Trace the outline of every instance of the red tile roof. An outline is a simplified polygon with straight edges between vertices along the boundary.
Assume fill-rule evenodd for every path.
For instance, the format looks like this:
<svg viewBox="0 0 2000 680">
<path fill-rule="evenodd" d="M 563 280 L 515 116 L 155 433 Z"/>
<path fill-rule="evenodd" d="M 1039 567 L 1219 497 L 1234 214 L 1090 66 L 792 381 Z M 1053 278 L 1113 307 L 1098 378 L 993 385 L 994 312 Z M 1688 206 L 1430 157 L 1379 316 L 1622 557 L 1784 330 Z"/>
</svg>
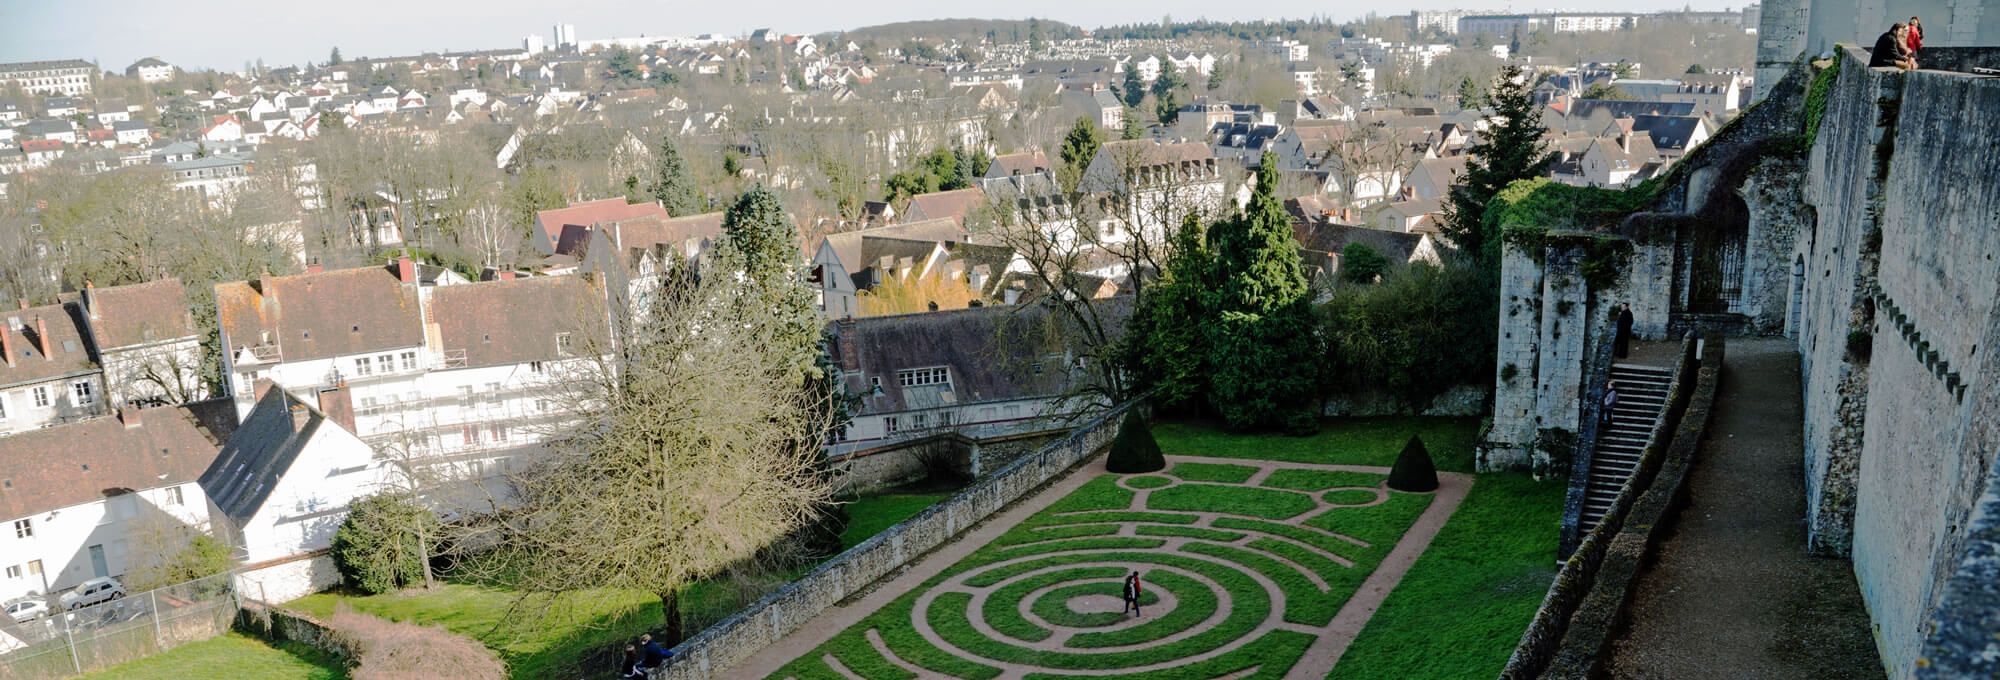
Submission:
<svg viewBox="0 0 2000 680">
<path fill-rule="evenodd" d="M 234 410 L 226 400 L 178 406 L 138 409 L 134 425 L 128 426 L 121 417 L 101 417 L 71 424 L 23 432 L 0 439 L 0 518 L 19 518 L 97 500 L 133 490 L 142 490 L 196 481 L 214 459 L 234 424 Z"/>
<path fill-rule="evenodd" d="M 86 312 L 94 312 L 88 320 L 94 341 L 101 351 L 197 335 L 188 304 L 185 288 L 177 279 L 170 278 L 147 283 L 103 288 L 86 288 L 84 296 Z"/>
<path fill-rule="evenodd" d="M 285 361 L 327 358 L 396 348 L 415 347 L 424 343 L 415 286 L 401 284 L 392 267 L 370 267 L 286 276 L 272 276 L 256 281 L 222 283 L 216 286 L 218 314 L 232 352 L 244 347 L 262 344 L 266 332 L 270 343 L 279 346 Z"/>
<path fill-rule="evenodd" d="M 577 225 L 588 226 L 596 223 L 622 221 L 651 216 L 664 220 L 671 216 L 657 203 L 628 204 L 623 198 L 610 198 L 573 204 L 565 208 L 540 211 L 536 216 L 536 225 L 547 247 L 553 249 L 560 239 L 564 225 Z"/>
</svg>

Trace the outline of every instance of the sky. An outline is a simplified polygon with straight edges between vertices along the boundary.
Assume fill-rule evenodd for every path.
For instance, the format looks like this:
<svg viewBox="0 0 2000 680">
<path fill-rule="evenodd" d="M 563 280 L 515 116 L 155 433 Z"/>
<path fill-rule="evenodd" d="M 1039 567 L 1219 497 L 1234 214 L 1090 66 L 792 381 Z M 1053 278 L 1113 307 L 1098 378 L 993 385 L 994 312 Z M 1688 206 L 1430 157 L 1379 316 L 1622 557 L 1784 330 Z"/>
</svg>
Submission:
<svg viewBox="0 0 2000 680">
<path fill-rule="evenodd" d="M 255 58 L 274 66 L 324 61 L 336 45 L 346 57 L 411 55 L 427 51 L 514 48 L 530 33 L 549 36 L 553 23 L 573 24 L 580 40 L 643 35 L 745 34 L 760 27 L 787 33 L 818 33 L 898 21 L 955 17 L 1008 18 L 1042 17 L 1091 27 L 1161 20 L 1302 18 L 1320 14 L 1344 21 L 1373 12 L 1389 15 L 1459 6 L 1505 11 L 1555 8 L 1606 11 L 1649 11 L 1687 7 L 1709 11 L 1742 6 L 1751 0 L 1494 1 L 1412 0 L 1396 4 L 1350 0 L 1263 0 L 1243 4 L 1210 0 L 1012 0 L 1004 3 L 939 0 L 759 0 L 744 2 L 665 0 L 347 0 L 290 2 L 215 0 L 0 0 L 0 62 L 81 58 L 118 72 L 141 57 L 154 56 L 183 67 L 236 70 Z"/>
</svg>

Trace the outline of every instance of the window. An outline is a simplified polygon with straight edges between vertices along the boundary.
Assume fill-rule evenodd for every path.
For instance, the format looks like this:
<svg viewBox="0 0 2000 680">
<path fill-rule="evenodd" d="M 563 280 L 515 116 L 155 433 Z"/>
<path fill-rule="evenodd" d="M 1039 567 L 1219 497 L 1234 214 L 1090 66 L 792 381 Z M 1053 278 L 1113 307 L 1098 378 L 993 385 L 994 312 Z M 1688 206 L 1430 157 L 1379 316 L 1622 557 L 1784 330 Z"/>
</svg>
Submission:
<svg viewBox="0 0 2000 680">
<path fill-rule="evenodd" d="M 570 333 L 565 332 L 556 334 L 555 338 L 556 344 L 556 349 L 558 356 L 570 356 L 572 351 L 571 337 Z"/>
<path fill-rule="evenodd" d="M 550 408 L 550 401 L 546 399 L 536 399 L 536 412 L 547 412 Z"/>
<path fill-rule="evenodd" d="M 400 353 L 402 370 L 407 371 L 415 371 L 417 368 L 417 354 L 413 350 Z"/>
<path fill-rule="evenodd" d="M 47 408 L 50 404 L 50 400 L 49 391 L 47 386 L 38 386 L 32 389 L 34 405 L 39 408 Z"/>
<path fill-rule="evenodd" d="M 928 427 L 928 414 L 919 413 L 912 416 L 912 424 L 915 429 L 921 430 Z"/>
<path fill-rule="evenodd" d="M 835 429 L 832 433 L 832 440 L 837 443 L 847 441 L 849 433 L 849 428 L 844 425 Z"/>
<path fill-rule="evenodd" d="M 358 376 L 367 376 L 372 374 L 372 359 L 365 357 L 359 357 L 354 360 L 356 372 Z"/>
<path fill-rule="evenodd" d="M 377 362 L 381 368 L 382 372 L 387 373 L 395 371 L 395 364 L 393 360 L 393 356 L 388 354 L 377 356 Z"/>
<path fill-rule="evenodd" d="M 166 489 L 166 499 L 168 504 L 176 506 L 184 505 L 184 497 L 182 489 L 179 485 Z"/>
<path fill-rule="evenodd" d="M 79 405 L 86 405 L 94 403 L 94 388 L 91 382 L 85 381 L 80 381 L 72 384 L 72 392 L 76 402 Z"/>
<path fill-rule="evenodd" d="M 20 579 L 22 576 L 22 567 L 19 565 L 13 565 L 6 568 L 6 577 L 11 580 L 16 579 Z"/>
<path fill-rule="evenodd" d="M 0 397 L 0 420 L 6 420 L 8 416 L 7 406 L 4 397 Z"/>
<path fill-rule="evenodd" d="M 42 561 L 38 560 L 32 560 L 27 563 L 28 570 L 28 574 L 37 576 L 43 573 Z"/>
<path fill-rule="evenodd" d="M 13 522 L 13 527 L 17 538 L 30 538 L 34 536 L 33 528 L 31 519 L 21 519 Z"/>
<path fill-rule="evenodd" d="M 886 434 L 896 434 L 899 430 L 899 418 L 895 416 L 888 416 L 884 418 L 884 428 Z"/>
<path fill-rule="evenodd" d="M 953 425 L 954 418 L 952 411 L 943 411 L 939 413 L 939 427 L 949 427 Z"/>
<path fill-rule="evenodd" d="M 950 381 L 948 368 L 944 367 L 926 368 L 900 371 L 897 373 L 899 384 L 904 387 L 910 387 L 930 385 L 949 385 Z"/>
<path fill-rule="evenodd" d="M 490 427 L 491 439 L 495 442 L 507 442 L 509 439 L 509 427 L 502 425 L 495 425 Z"/>
<path fill-rule="evenodd" d="M 545 366 L 543 362 L 539 361 L 530 362 L 530 369 L 532 373 L 541 374 L 545 372 Z"/>
</svg>

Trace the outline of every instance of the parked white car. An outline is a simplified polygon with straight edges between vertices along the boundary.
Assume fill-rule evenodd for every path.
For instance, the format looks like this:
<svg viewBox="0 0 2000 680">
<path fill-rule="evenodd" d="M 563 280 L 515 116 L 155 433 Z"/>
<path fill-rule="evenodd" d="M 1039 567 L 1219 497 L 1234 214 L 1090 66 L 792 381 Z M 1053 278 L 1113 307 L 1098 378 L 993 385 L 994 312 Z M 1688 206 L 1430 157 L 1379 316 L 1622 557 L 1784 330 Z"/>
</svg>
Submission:
<svg viewBox="0 0 2000 680">
<path fill-rule="evenodd" d="M 50 613 L 47 603 L 40 599 L 22 599 L 7 604 L 4 611 L 18 622 L 25 622 L 46 616 Z"/>
<path fill-rule="evenodd" d="M 124 587 L 115 579 L 107 577 L 99 577 L 85 581 L 60 597 L 63 610 L 72 610 L 122 598 L 126 595 Z"/>
</svg>

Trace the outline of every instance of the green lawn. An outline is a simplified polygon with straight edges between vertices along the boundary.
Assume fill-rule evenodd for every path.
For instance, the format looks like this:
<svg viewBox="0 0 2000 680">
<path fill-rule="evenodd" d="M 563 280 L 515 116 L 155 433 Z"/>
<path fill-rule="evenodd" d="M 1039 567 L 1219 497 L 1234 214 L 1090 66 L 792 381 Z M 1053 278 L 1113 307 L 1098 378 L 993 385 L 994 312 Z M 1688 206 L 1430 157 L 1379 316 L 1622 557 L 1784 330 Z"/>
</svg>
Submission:
<svg viewBox="0 0 2000 680">
<path fill-rule="evenodd" d="M 534 597 L 523 601 L 513 592 L 469 583 L 448 583 L 430 591 L 416 590 L 372 596 L 345 592 L 318 593 L 286 604 L 322 617 L 331 615 L 338 603 L 347 603 L 353 610 L 394 620 L 443 625 L 452 632 L 475 639 L 502 656 L 513 678 L 573 677 L 601 673 L 609 669 L 582 667 L 592 654 L 659 626 L 661 606 L 656 596 L 639 591 L 605 589 L 556 598 Z M 850 547 L 925 509 L 947 494 L 889 494 L 858 499 L 847 505 L 852 520 L 841 536 L 843 548 Z M 734 585 L 704 582 L 689 587 L 683 594 L 684 617 L 696 626 L 724 618 L 741 605 L 744 597 Z M 803 567 L 781 578 L 794 578 L 811 567 Z"/>
<path fill-rule="evenodd" d="M 85 676 L 86 680 L 194 680 L 208 678 L 257 678 L 261 680 L 332 680 L 348 676 L 338 660 L 306 645 L 290 642 L 274 646 L 257 638 L 233 632 L 214 639 L 186 644 L 163 653 L 136 660 Z"/>
<path fill-rule="evenodd" d="M 1172 422 L 1155 424 L 1155 436 L 1167 454 L 1326 464 L 1391 466 L 1411 434 L 1420 434 L 1441 471 L 1471 472 L 1473 464 L 1473 448 L 1477 438 L 1478 420 L 1464 418 L 1375 417 L 1330 419 L 1318 434 L 1302 438 L 1277 434 L 1250 435 L 1231 433 L 1205 424 Z"/>
</svg>

